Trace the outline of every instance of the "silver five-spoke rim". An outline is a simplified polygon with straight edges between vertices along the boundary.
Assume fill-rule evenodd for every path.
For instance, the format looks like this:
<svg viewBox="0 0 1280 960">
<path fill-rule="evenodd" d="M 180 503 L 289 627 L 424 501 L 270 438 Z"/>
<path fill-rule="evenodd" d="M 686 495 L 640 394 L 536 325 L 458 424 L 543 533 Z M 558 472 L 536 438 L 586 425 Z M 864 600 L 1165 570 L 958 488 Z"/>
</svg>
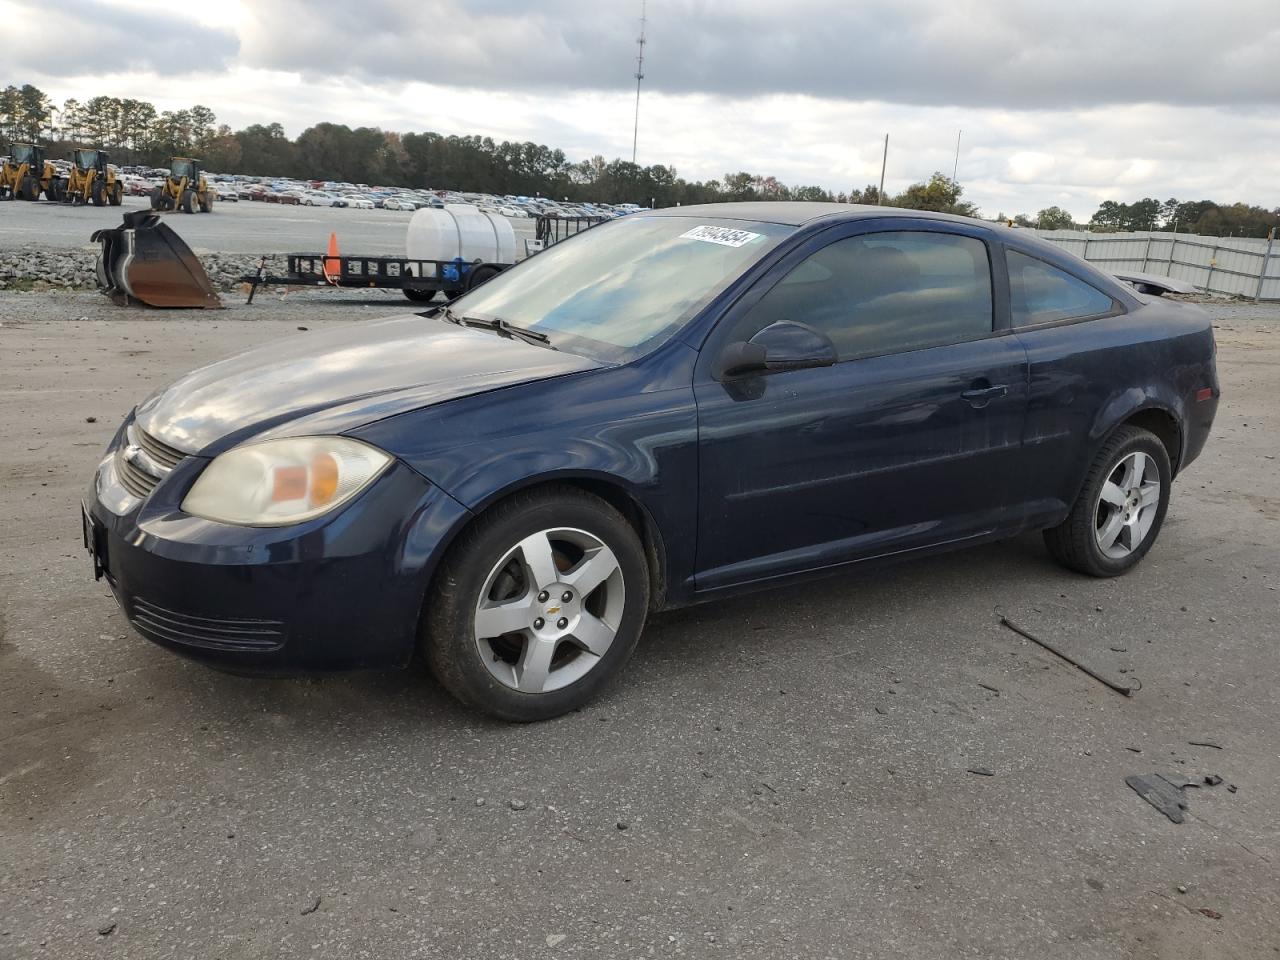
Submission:
<svg viewBox="0 0 1280 960">
<path fill-rule="evenodd" d="M 510 688 L 529 694 L 547 693 L 572 684 L 591 671 L 612 646 L 621 620 L 625 599 L 623 574 L 613 551 L 596 536 L 577 528 L 546 529 L 525 537 L 509 549 L 487 575 L 474 615 L 474 637 L 483 663 L 494 678 Z"/>
<path fill-rule="evenodd" d="M 1110 559 L 1124 559 L 1144 542 L 1153 525 L 1159 506 L 1161 491 L 1159 471 L 1153 459 L 1143 452 L 1133 452 L 1119 461 L 1104 481 L 1095 510 L 1095 538 L 1100 551 Z"/>
</svg>

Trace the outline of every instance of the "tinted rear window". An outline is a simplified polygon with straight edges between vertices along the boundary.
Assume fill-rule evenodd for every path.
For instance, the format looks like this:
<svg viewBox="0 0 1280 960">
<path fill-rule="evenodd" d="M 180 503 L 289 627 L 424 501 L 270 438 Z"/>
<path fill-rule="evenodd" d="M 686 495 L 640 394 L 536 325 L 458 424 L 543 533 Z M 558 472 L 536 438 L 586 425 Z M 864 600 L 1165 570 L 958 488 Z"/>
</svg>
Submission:
<svg viewBox="0 0 1280 960">
<path fill-rule="evenodd" d="M 1015 327 L 1101 315 L 1111 312 L 1115 305 L 1111 297 L 1089 284 L 1041 260 L 1013 251 L 1008 251 L 1008 261 L 1012 320 Z"/>
</svg>

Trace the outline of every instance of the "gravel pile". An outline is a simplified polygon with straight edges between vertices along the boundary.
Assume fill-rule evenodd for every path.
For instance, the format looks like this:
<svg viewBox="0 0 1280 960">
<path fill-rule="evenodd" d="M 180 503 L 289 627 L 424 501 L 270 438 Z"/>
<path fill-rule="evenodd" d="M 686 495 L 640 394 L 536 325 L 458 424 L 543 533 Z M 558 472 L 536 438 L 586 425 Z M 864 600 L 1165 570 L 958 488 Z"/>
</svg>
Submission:
<svg viewBox="0 0 1280 960">
<path fill-rule="evenodd" d="M 96 250 L 65 249 L 27 252 L 0 251 L 0 290 L 93 289 L 96 285 L 95 266 Z M 199 257 L 216 290 L 227 292 L 237 288 L 243 275 L 256 272 L 258 260 L 256 256 L 212 253 Z"/>
</svg>

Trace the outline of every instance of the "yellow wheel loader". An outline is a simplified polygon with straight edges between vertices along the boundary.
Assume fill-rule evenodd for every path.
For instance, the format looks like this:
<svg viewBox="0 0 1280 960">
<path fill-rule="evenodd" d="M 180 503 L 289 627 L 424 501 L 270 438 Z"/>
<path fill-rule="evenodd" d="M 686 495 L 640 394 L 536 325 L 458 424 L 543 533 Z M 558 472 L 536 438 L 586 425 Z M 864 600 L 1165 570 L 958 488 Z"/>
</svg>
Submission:
<svg viewBox="0 0 1280 960">
<path fill-rule="evenodd" d="M 211 212 L 215 198 L 215 193 L 200 169 L 200 160 L 176 157 L 171 159 L 170 173 L 163 184 L 153 189 L 151 196 L 151 209 L 159 211 L 170 211 L 178 209 L 186 213 Z"/>
<path fill-rule="evenodd" d="M 72 166 L 69 176 L 62 183 L 59 199 L 66 203 L 120 206 L 123 198 L 123 184 L 117 177 L 115 169 L 108 162 L 108 154 L 104 151 L 93 149 L 76 149 L 70 156 Z"/>
<path fill-rule="evenodd" d="M 36 144 L 13 142 L 10 146 L 10 158 L 0 168 L 0 199 L 15 199 L 35 201 L 43 192 L 50 201 L 57 199 L 62 182 L 52 164 L 44 159 L 43 149 Z"/>
</svg>

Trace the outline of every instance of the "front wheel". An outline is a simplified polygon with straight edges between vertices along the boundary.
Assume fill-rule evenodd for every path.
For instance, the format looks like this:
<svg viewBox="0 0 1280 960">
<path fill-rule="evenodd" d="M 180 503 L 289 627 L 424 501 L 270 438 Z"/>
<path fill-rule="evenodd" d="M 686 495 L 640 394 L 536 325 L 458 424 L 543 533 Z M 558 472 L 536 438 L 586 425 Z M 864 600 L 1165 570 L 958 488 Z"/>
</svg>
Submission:
<svg viewBox="0 0 1280 960">
<path fill-rule="evenodd" d="M 629 523 L 609 504 L 580 490 L 564 487 L 548 491 L 519 494 L 492 509 L 461 537 L 444 562 L 428 600 L 424 639 L 428 662 L 441 683 L 461 701 L 502 719 L 525 722 L 551 718 L 576 708 L 593 698 L 629 659 L 643 627 L 649 603 L 649 577 L 643 546 Z"/>
<path fill-rule="evenodd" d="M 1045 543 L 1053 557 L 1066 567 L 1096 577 L 1115 577 L 1136 566 L 1151 548 L 1162 526 L 1169 500 L 1172 475 L 1169 456 L 1162 442 L 1149 431 L 1129 425 L 1118 429 L 1104 442 L 1087 474 L 1084 486 L 1065 522 L 1044 532 Z"/>
</svg>

